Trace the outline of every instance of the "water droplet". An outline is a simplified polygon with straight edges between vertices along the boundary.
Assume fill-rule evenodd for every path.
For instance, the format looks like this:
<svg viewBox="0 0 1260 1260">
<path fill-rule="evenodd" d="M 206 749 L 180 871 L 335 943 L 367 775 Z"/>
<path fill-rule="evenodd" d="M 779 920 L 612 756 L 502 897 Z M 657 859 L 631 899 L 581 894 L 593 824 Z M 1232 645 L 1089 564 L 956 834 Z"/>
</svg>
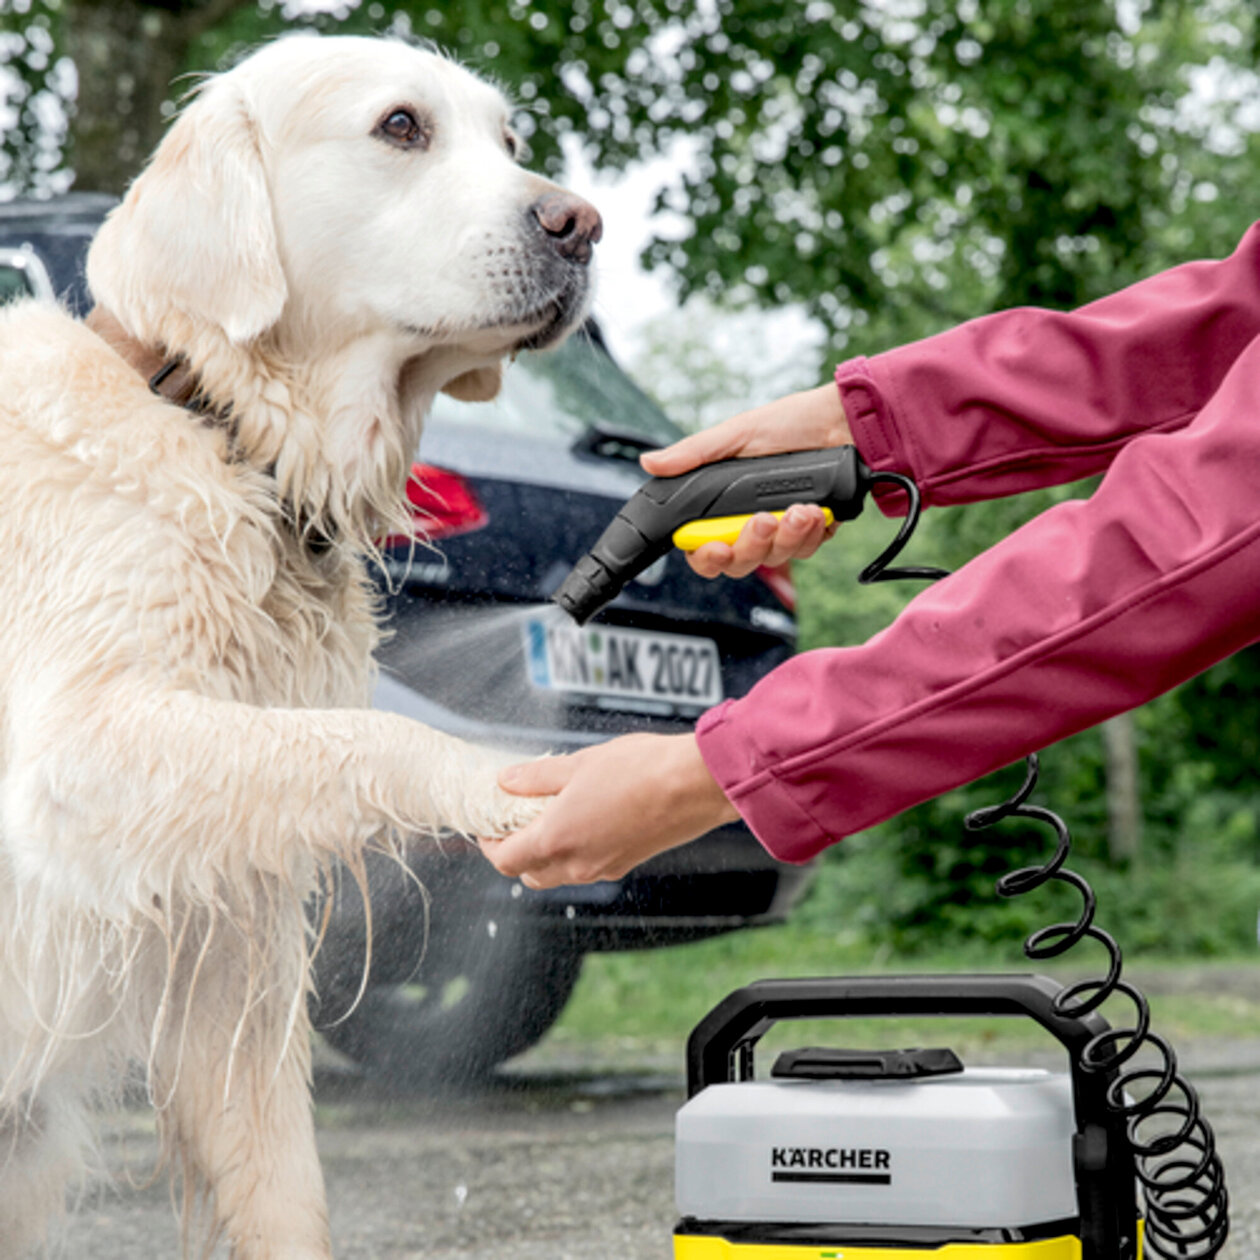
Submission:
<svg viewBox="0 0 1260 1260">
<path fill-rule="evenodd" d="M 519 882 L 517 882 L 512 885 L 511 892 L 511 897 L 514 899 L 518 899 L 524 894 L 524 886 Z"/>
<path fill-rule="evenodd" d="M 459 1184 L 454 1189 L 454 1195 L 458 1207 L 462 1209 L 468 1196 L 468 1187 L 464 1184 Z"/>
<path fill-rule="evenodd" d="M 565 909 L 565 915 L 566 919 L 572 920 L 576 918 L 576 910 L 574 906 L 568 905 Z"/>
<path fill-rule="evenodd" d="M 488 935 L 491 939 L 495 939 L 497 936 L 498 927 L 497 922 L 491 920 L 487 922 L 486 927 Z"/>
</svg>

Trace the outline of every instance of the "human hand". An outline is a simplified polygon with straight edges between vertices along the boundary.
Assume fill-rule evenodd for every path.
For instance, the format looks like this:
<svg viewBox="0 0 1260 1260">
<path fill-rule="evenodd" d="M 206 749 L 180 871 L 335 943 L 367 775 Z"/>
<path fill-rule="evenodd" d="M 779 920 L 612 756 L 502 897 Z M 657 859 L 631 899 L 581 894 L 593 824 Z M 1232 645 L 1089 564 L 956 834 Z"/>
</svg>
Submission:
<svg viewBox="0 0 1260 1260">
<path fill-rule="evenodd" d="M 534 889 L 618 879 L 649 858 L 739 817 L 709 772 L 693 735 L 632 734 L 584 749 L 574 754 L 514 765 L 501 772 L 498 782 L 505 791 L 524 796 L 550 796 L 539 817 L 518 831 L 499 840 L 483 839 L 479 846 L 496 869 Z"/>
<path fill-rule="evenodd" d="M 746 457 L 851 444 L 852 436 L 836 386 L 829 383 L 744 412 L 663 449 L 644 453 L 640 460 L 646 472 L 655 476 L 676 476 L 703 464 L 736 457 Z M 823 542 L 834 534 L 836 525 L 828 527 L 820 507 L 804 504 L 792 506 L 781 520 L 766 512 L 750 518 L 733 544 L 710 542 L 687 555 L 689 565 L 707 579 L 722 575 L 741 578 L 762 566 L 773 566 L 812 555 Z"/>
</svg>

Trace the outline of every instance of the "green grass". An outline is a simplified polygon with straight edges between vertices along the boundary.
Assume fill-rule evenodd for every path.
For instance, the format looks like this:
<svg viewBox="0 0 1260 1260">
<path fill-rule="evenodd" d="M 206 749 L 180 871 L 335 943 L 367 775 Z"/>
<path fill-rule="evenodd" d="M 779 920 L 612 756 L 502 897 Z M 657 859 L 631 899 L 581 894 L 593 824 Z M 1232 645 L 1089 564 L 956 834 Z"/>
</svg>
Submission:
<svg viewBox="0 0 1260 1260">
<path fill-rule="evenodd" d="M 548 1040 L 556 1049 L 586 1047 L 631 1056 L 675 1056 L 681 1065 L 684 1041 L 694 1024 L 726 994 L 757 978 L 960 971 L 1039 971 L 1063 977 L 1090 973 L 1090 958 L 1084 957 L 1070 969 L 1029 963 L 1017 949 L 941 957 L 896 958 L 811 926 L 793 925 L 738 933 L 699 943 L 643 953 L 591 955 L 573 998 Z M 1191 964 L 1140 957 L 1126 959 L 1126 970 L 1150 993 L 1155 1028 L 1176 1042 L 1192 1037 L 1260 1037 L 1260 957 L 1254 956 L 1227 963 Z M 991 1019 L 851 1020 L 785 1025 L 766 1039 L 764 1050 L 819 1042 L 862 1047 L 948 1044 L 965 1057 L 1048 1048 L 1051 1039 L 1030 1021 L 999 1017 Z M 1223 983 L 1244 969 L 1255 969 L 1255 986 Z M 1126 1004 L 1120 1002 L 1105 1012 L 1117 1026 L 1128 1020 Z"/>
</svg>

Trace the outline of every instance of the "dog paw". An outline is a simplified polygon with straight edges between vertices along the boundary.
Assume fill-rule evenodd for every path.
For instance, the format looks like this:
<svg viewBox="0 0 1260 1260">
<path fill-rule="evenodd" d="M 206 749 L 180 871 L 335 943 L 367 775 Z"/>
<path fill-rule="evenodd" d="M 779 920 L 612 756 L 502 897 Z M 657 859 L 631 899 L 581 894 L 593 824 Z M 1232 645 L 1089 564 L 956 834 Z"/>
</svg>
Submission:
<svg viewBox="0 0 1260 1260">
<path fill-rule="evenodd" d="M 527 797 L 510 794 L 495 786 L 494 799 L 491 815 L 491 826 L 478 832 L 479 836 L 490 839 L 496 839 L 518 830 L 539 816 L 550 797 Z"/>
<path fill-rule="evenodd" d="M 521 761 L 520 755 L 482 749 L 464 750 L 471 754 L 464 763 L 463 772 L 455 782 L 445 784 L 444 805 L 437 810 L 442 824 L 471 838 L 498 839 L 517 831 L 538 816 L 550 797 L 522 796 L 506 792 L 497 784 L 498 773 L 503 767 Z"/>
</svg>

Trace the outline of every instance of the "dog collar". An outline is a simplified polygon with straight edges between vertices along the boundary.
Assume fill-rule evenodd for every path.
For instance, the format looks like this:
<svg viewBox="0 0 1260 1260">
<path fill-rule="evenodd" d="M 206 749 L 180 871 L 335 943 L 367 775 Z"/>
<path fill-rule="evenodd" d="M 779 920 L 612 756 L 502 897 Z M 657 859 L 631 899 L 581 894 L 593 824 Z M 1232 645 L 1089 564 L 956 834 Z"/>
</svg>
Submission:
<svg viewBox="0 0 1260 1260">
<path fill-rule="evenodd" d="M 206 422 L 230 426 L 230 409 L 218 407 L 202 392 L 199 379 L 182 355 L 165 359 L 136 340 L 110 312 L 97 306 L 88 314 L 85 323 L 146 380 L 153 394 Z M 323 529 L 304 526 L 290 503 L 278 498 L 280 512 L 290 530 L 314 556 L 321 556 L 332 548 L 335 539 Z M 275 469 L 274 464 L 264 471 L 275 479 Z"/>
<path fill-rule="evenodd" d="M 152 393 L 199 416 L 223 420 L 226 414 L 215 406 L 211 400 L 202 393 L 199 379 L 191 370 L 182 355 L 166 360 L 148 379 L 149 388 Z"/>
<path fill-rule="evenodd" d="M 147 381 L 150 389 L 154 394 L 197 415 L 222 420 L 226 418 L 226 409 L 217 408 L 201 391 L 199 380 L 182 355 L 167 357 L 139 342 L 110 311 L 98 306 L 87 315 L 85 323 Z"/>
<path fill-rule="evenodd" d="M 149 377 L 148 384 L 151 392 L 204 419 L 219 423 L 227 421 L 228 413 L 217 408 L 201 391 L 198 379 L 181 355 L 168 360 Z M 282 515 L 295 536 L 299 538 L 313 555 L 322 556 L 333 546 L 332 538 L 323 530 L 303 528 L 291 505 L 282 498 L 279 502 Z M 274 480 L 275 470 L 274 463 L 265 470 Z"/>
</svg>

